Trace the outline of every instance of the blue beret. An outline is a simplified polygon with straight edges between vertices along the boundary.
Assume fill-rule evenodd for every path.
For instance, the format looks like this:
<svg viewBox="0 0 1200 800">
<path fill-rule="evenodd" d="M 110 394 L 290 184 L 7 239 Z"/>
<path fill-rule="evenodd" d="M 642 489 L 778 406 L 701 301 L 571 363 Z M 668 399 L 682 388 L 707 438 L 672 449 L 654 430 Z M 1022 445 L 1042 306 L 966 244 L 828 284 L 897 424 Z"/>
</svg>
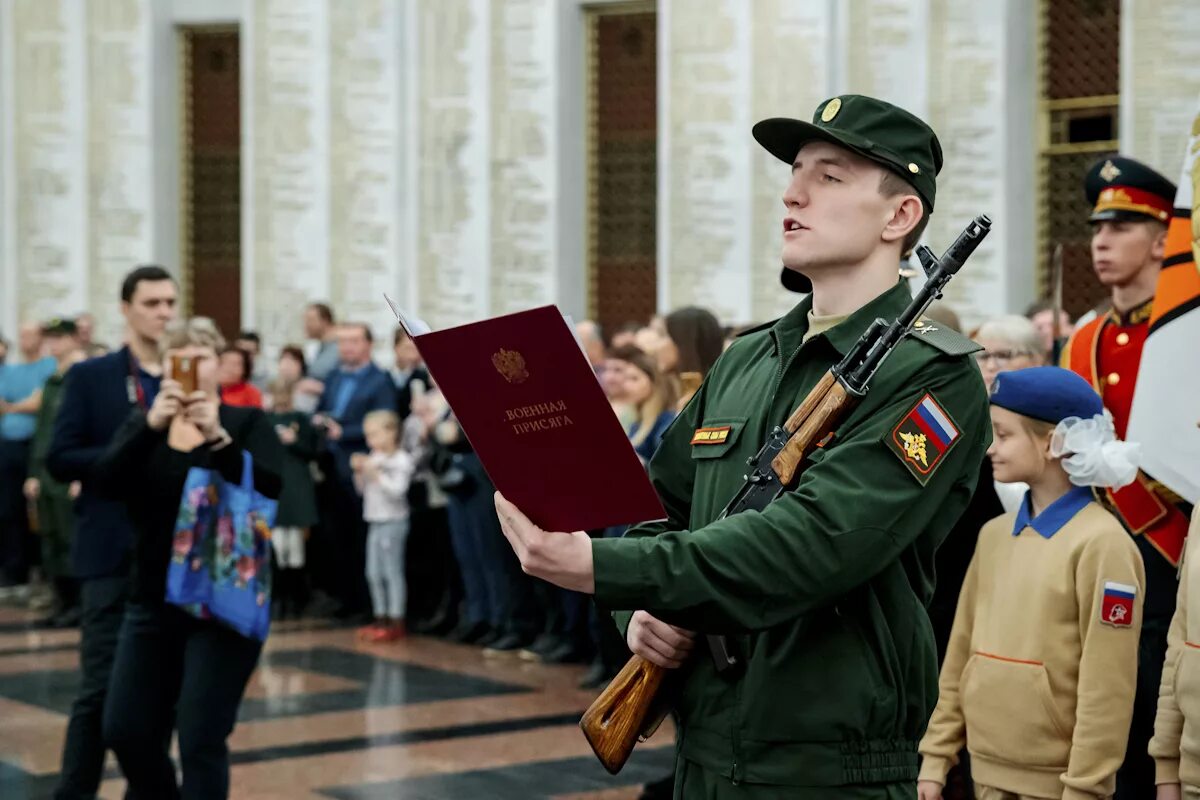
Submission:
<svg viewBox="0 0 1200 800">
<path fill-rule="evenodd" d="M 1069 417 L 1088 419 L 1103 413 L 1103 404 L 1099 395 L 1089 383 L 1076 373 L 1060 367 L 1046 366 L 1002 372 L 996 376 L 991 388 L 990 403 L 1023 416 L 1055 424 Z"/>
</svg>

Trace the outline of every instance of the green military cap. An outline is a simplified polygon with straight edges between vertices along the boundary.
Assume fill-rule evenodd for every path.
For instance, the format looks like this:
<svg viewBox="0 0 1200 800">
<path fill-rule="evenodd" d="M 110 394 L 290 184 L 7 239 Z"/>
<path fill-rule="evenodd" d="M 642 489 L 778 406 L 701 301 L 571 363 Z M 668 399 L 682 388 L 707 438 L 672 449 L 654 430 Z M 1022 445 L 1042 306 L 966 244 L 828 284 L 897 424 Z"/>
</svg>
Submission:
<svg viewBox="0 0 1200 800">
<path fill-rule="evenodd" d="M 62 318 L 52 318 L 43 324 L 41 328 L 42 334 L 46 336 L 73 336 L 77 334 L 77 326 L 74 320 Z"/>
<path fill-rule="evenodd" d="M 814 140 L 822 140 L 847 148 L 894 172 L 910 183 L 932 212 L 934 205 L 937 175 L 943 163 L 941 146 L 934 131 L 918 117 L 885 101 L 861 95 L 842 95 L 830 99 L 818 106 L 810 123 L 790 118 L 771 118 L 759 122 L 752 128 L 755 139 L 773 155 L 791 165 L 802 145 Z"/>
<path fill-rule="evenodd" d="M 1093 209 L 1088 221 L 1093 223 L 1114 220 L 1136 221 L 1154 219 L 1167 224 L 1170 219 L 1177 189 L 1174 183 L 1147 165 L 1127 157 L 1115 156 L 1095 162 L 1085 177 L 1085 193 Z"/>
<path fill-rule="evenodd" d="M 772 118 L 760 121 L 751 129 L 755 139 L 771 154 L 790 165 L 802 146 L 812 141 L 825 141 L 848 149 L 884 167 L 904 179 L 924 201 L 928 214 L 933 210 L 936 191 L 936 176 L 943 164 L 942 149 L 935 133 L 926 123 L 908 111 L 876 98 L 850 94 L 832 98 L 818 105 L 811 123 L 789 118 Z M 782 280 L 787 289 L 802 292 L 811 291 L 811 282 L 804 276 L 785 268 Z"/>
</svg>

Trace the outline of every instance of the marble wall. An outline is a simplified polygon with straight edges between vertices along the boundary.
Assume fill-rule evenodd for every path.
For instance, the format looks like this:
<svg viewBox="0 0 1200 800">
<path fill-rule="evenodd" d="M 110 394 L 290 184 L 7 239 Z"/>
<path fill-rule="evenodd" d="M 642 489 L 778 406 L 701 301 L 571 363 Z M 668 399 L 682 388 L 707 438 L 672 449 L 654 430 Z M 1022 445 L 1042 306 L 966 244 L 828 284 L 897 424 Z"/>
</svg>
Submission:
<svg viewBox="0 0 1200 800">
<path fill-rule="evenodd" d="M 300 306 L 312 299 L 329 299 L 343 316 L 368 321 L 381 335 L 390 325 L 378 297 L 385 290 L 436 328 L 555 301 L 576 316 L 584 311 L 585 227 L 579 159 L 585 134 L 584 0 L 223 0 L 221 22 L 241 26 L 243 84 L 242 319 L 276 343 L 300 337 Z M 659 0 L 658 307 L 700 303 L 732 323 L 777 317 L 796 300 L 778 286 L 779 219 L 788 169 L 760 149 L 749 134 L 753 121 L 770 116 L 807 116 L 824 97 L 843 92 L 875 93 L 925 116 L 938 130 L 947 156 L 927 242 L 939 252 L 974 214 L 987 212 L 996 230 L 949 292 L 950 302 L 969 320 L 1020 307 L 1034 294 L 1033 240 L 1036 95 L 1032 0 L 977 4 L 930 0 Z M 0 16 L 0 331 L 19 320 L 94 310 L 104 339 L 119 331 L 115 283 L 135 263 L 154 260 L 179 269 L 179 188 L 162 173 L 179 170 L 179 99 L 163 76 L 177 71 L 180 25 L 193 24 L 196 0 L 4 0 Z M 1173 173 L 1200 87 L 1193 65 L 1200 57 L 1200 6 L 1183 0 L 1123 0 L 1122 148 Z"/>
</svg>

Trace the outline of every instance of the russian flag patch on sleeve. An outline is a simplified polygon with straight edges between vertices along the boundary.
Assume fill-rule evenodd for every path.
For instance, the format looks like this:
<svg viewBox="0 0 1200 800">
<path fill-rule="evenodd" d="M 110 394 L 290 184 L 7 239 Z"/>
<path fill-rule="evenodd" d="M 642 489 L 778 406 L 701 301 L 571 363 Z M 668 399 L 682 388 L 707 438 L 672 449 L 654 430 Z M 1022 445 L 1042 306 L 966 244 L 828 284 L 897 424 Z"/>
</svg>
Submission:
<svg viewBox="0 0 1200 800">
<path fill-rule="evenodd" d="M 1128 627 L 1132 625 L 1136 592 L 1135 586 L 1112 581 L 1104 581 L 1103 594 L 1100 616 L 1102 622 L 1117 627 Z"/>
<path fill-rule="evenodd" d="M 926 484 L 949 450 L 961 437 L 961 431 L 930 393 L 926 393 L 898 423 L 887 438 L 887 444 L 922 485 Z"/>
</svg>

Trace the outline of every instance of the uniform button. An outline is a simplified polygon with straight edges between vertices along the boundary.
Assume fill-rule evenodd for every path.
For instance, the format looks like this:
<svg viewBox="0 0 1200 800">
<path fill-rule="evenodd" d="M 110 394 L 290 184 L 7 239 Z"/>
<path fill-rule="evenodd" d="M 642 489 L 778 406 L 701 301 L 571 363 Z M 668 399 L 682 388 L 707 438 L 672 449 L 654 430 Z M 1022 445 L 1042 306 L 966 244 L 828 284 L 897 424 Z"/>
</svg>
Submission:
<svg viewBox="0 0 1200 800">
<path fill-rule="evenodd" d="M 1120 379 L 1120 374 L 1113 372 L 1108 375 L 1106 380 L 1109 385 L 1115 385 L 1119 383 Z"/>
<path fill-rule="evenodd" d="M 1123 346 L 1129 343 L 1130 338 L 1127 333 L 1122 332 L 1117 335 L 1116 339 L 1116 343 Z"/>
</svg>

